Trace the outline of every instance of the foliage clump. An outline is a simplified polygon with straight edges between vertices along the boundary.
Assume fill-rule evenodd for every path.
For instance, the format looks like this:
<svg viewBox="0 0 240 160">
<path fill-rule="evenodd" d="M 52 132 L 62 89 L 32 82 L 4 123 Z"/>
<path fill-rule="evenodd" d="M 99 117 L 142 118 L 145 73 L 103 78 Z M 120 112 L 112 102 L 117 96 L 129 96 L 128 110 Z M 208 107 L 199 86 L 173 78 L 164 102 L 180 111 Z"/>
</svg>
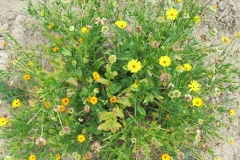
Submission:
<svg viewBox="0 0 240 160">
<path fill-rule="evenodd" d="M 213 137 L 219 137 L 217 130 L 220 126 L 217 115 L 230 112 L 225 106 L 225 102 L 231 99 L 222 99 L 217 104 L 208 100 L 214 97 L 221 97 L 227 91 L 233 92 L 238 88 L 233 79 L 240 74 L 231 62 L 223 61 L 228 52 L 225 48 L 219 56 L 219 61 L 209 62 L 209 55 L 217 51 L 213 45 L 208 46 L 202 41 L 197 40 L 191 35 L 194 27 L 202 21 L 204 9 L 195 1 L 190 0 L 162 2 L 138 1 L 130 0 L 123 3 L 119 1 L 109 0 L 53 0 L 49 2 L 45 0 L 35 3 L 27 2 L 27 12 L 37 19 L 37 24 L 32 25 L 46 37 L 49 42 L 29 50 L 24 50 L 16 43 L 14 44 L 16 56 L 14 60 L 14 65 L 9 66 L 9 70 L 1 73 L 7 77 L 18 77 L 22 84 L 18 88 L 23 92 L 13 95 L 11 101 L 12 105 L 9 109 L 12 117 L 3 117 L 0 125 L 3 130 L 3 137 L 8 141 L 7 145 L 9 154 L 16 159 L 59 159 L 65 155 L 79 159 L 137 159 L 141 158 L 166 160 L 183 158 L 186 151 L 192 151 L 197 155 L 197 150 Z M 41 65 L 41 58 L 49 62 L 48 66 Z M 6 35 L 9 41 L 13 39 L 10 35 Z M 229 116 L 234 115 L 232 110 Z"/>
</svg>

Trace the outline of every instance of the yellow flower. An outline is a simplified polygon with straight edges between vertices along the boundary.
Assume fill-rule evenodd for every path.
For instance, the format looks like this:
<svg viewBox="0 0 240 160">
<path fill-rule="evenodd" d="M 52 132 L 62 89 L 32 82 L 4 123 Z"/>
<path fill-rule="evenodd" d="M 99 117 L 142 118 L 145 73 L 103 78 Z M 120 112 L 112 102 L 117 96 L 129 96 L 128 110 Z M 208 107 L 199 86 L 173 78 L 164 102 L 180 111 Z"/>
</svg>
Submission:
<svg viewBox="0 0 240 160">
<path fill-rule="evenodd" d="M 59 50 L 58 47 L 54 47 L 52 50 L 54 51 L 52 52 L 57 52 Z"/>
<path fill-rule="evenodd" d="M 29 156 L 29 160 L 36 160 L 36 155 L 34 154 L 32 154 Z"/>
<path fill-rule="evenodd" d="M 69 103 L 69 98 L 66 97 L 62 99 L 62 103 L 65 105 L 68 105 Z"/>
<path fill-rule="evenodd" d="M 167 114 L 166 116 L 165 116 L 166 121 L 167 120 L 171 117 Z"/>
<path fill-rule="evenodd" d="M 127 25 L 127 23 L 126 22 L 121 20 L 122 21 L 116 21 L 115 24 L 116 26 L 122 29 L 124 29 Z"/>
<path fill-rule="evenodd" d="M 56 160 L 61 160 L 61 158 L 60 154 L 56 154 Z"/>
<path fill-rule="evenodd" d="M 237 37 L 240 38 L 240 31 L 237 33 Z"/>
<path fill-rule="evenodd" d="M 66 111 L 66 107 L 65 106 L 61 104 L 60 107 L 59 111 L 62 112 Z"/>
<path fill-rule="evenodd" d="M 192 91 L 196 92 L 200 90 L 200 86 L 201 86 L 197 81 L 193 80 L 193 82 L 192 80 L 188 86 L 190 89 L 190 93 Z"/>
<path fill-rule="evenodd" d="M 48 27 L 48 29 L 52 29 L 53 25 L 54 24 L 49 24 Z"/>
<path fill-rule="evenodd" d="M 24 81 L 25 80 L 30 80 L 30 75 L 26 74 L 23 76 Z"/>
<path fill-rule="evenodd" d="M 50 102 L 46 102 L 45 104 L 45 108 L 48 109 L 49 109 L 50 105 Z"/>
<path fill-rule="evenodd" d="M 89 159 L 88 158 L 86 154 L 83 156 L 83 159 L 85 160 Z"/>
<path fill-rule="evenodd" d="M 197 97 L 193 99 L 192 102 L 193 105 L 199 107 L 201 106 L 203 102 L 201 98 Z"/>
<path fill-rule="evenodd" d="M 91 102 L 91 97 L 89 97 L 85 100 L 87 100 L 87 102 Z"/>
<path fill-rule="evenodd" d="M 221 160 L 221 158 L 217 157 L 219 158 L 215 158 L 214 160 Z"/>
<path fill-rule="evenodd" d="M 89 29 L 87 27 L 83 27 L 81 30 L 81 32 L 85 34 L 86 33 L 88 33 Z"/>
<path fill-rule="evenodd" d="M 0 43 L 2 44 L 1 45 L 4 47 L 8 44 L 4 41 Z"/>
<path fill-rule="evenodd" d="M 1 117 L 0 120 L 0 127 L 5 126 L 7 123 L 7 119 L 5 117 Z"/>
<path fill-rule="evenodd" d="M 15 108 L 20 106 L 20 100 L 19 99 L 15 99 L 12 103 L 12 107 L 14 107 Z"/>
<path fill-rule="evenodd" d="M 30 62 L 27 64 L 31 67 L 34 65 L 32 64 L 34 63 Z"/>
<path fill-rule="evenodd" d="M 193 20 L 196 24 L 200 22 L 201 20 L 202 19 L 198 16 L 195 16 L 193 19 Z"/>
<path fill-rule="evenodd" d="M 94 96 L 90 98 L 90 104 L 91 102 L 94 106 L 98 101 L 98 98 Z"/>
<path fill-rule="evenodd" d="M 184 71 L 184 67 L 182 65 L 178 65 L 176 68 L 177 72 L 181 72 L 180 73 Z"/>
<path fill-rule="evenodd" d="M 166 153 L 162 155 L 162 160 L 171 160 L 171 158 L 169 154 Z"/>
<path fill-rule="evenodd" d="M 159 59 L 159 64 L 164 67 L 166 67 L 170 66 L 171 62 L 171 61 L 170 57 L 166 56 L 161 56 Z"/>
<path fill-rule="evenodd" d="M 179 3 L 183 0 L 174 0 Z"/>
<path fill-rule="evenodd" d="M 86 136 L 82 134 L 81 134 L 77 136 L 77 139 L 79 143 L 83 143 L 86 139 Z"/>
<path fill-rule="evenodd" d="M 175 20 L 177 18 L 178 14 L 178 10 L 177 10 L 173 8 L 172 8 L 166 11 L 166 18 L 171 20 Z"/>
<path fill-rule="evenodd" d="M 137 83 L 139 82 L 134 82 L 133 87 L 136 88 L 137 88 L 139 84 Z"/>
<path fill-rule="evenodd" d="M 235 110 L 233 109 L 232 108 L 229 112 L 230 115 L 233 116 L 235 115 Z"/>
<path fill-rule="evenodd" d="M 128 64 L 128 70 L 132 72 L 130 73 L 137 73 L 140 69 L 141 71 L 141 62 L 133 59 L 134 60 L 129 61 Z"/>
<path fill-rule="evenodd" d="M 40 17 L 41 15 L 43 17 L 45 14 L 44 10 L 43 12 L 42 10 L 40 13 Z"/>
<path fill-rule="evenodd" d="M 189 71 L 193 68 L 192 67 L 190 64 L 186 63 L 183 65 L 185 71 Z"/>
<path fill-rule="evenodd" d="M 93 72 L 93 78 L 96 82 L 97 81 L 100 79 L 100 76 L 98 72 Z"/>
<path fill-rule="evenodd" d="M 78 43 L 80 43 L 84 42 L 83 41 L 82 37 L 81 39 L 80 37 L 78 41 L 80 42 Z"/>
<path fill-rule="evenodd" d="M 224 44 L 229 44 L 231 41 L 228 37 L 224 36 L 221 38 L 221 39 Z"/>
<path fill-rule="evenodd" d="M 117 99 L 115 98 L 117 97 L 114 96 L 110 97 L 110 101 L 111 103 L 115 103 Z"/>
</svg>

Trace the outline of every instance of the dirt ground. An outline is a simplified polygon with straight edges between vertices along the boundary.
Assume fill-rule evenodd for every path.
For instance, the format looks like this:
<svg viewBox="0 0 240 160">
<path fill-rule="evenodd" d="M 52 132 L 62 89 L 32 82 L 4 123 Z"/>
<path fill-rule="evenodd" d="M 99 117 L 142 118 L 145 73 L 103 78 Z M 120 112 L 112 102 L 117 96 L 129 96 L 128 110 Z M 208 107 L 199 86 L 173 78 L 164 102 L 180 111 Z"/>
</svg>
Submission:
<svg viewBox="0 0 240 160">
<path fill-rule="evenodd" d="M 194 32 L 195 36 L 200 39 L 202 35 L 207 35 L 207 43 L 221 44 L 221 36 L 229 36 L 231 40 L 236 36 L 238 31 L 240 31 L 240 0 L 211 0 L 211 5 L 217 5 L 217 12 L 207 15 L 202 23 L 198 26 Z M 18 0 L 0 0 L 0 27 L 6 30 L 14 36 L 20 44 L 26 47 L 33 46 L 38 43 L 44 42 L 43 37 L 38 33 L 33 30 L 28 28 L 28 21 L 30 21 L 30 17 L 22 10 L 23 2 Z M 235 102 L 231 103 L 227 107 L 235 109 L 237 115 L 235 119 L 231 122 L 227 128 L 220 130 L 221 133 L 225 139 L 224 141 L 214 140 L 210 145 L 214 147 L 215 153 L 223 160 L 240 160 L 240 110 L 238 106 L 240 107 L 240 92 L 233 95 L 227 95 L 225 96 L 238 97 L 239 105 Z M 0 69 L 5 70 L 8 60 L 9 52 L 5 50 L 0 45 Z M 240 60 L 240 38 L 236 43 L 233 49 L 231 54 L 233 54 L 236 59 Z M 0 103 L 0 116 L 7 112 L 4 103 Z M 217 36 L 210 36 L 209 33 L 213 28 L 216 28 L 218 32 Z M 226 115 L 222 115 L 221 118 L 222 121 L 229 121 Z M 0 43 L 3 41 L 4 37 L 0 34 Z M 207 158 L 203 153 L 204 160 L 211 160 L 211 158 Z M 1 152 L 3 142 L 0 142 L 0 150 Z M 209 0 L 202 0 L 203 2 L 207 2 Z"/>
</svg>

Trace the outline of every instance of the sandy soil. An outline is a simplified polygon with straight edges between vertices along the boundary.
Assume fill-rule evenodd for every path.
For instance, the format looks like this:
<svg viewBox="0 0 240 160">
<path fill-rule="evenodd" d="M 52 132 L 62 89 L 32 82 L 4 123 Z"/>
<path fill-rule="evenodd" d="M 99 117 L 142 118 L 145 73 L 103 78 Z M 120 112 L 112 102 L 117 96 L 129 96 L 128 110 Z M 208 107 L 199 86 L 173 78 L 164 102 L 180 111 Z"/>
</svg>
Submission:
<svg viewBox="0 0 240 160">
<path fill-rule="evenodd" d="M 221 36 L 229 36 L 232 40 L 240 29 L 240 0 L 211 0 L 211 4 L 219 6 L 217 12 L 207 15 L 204 21 L 198 26 L 194 32 L 195 36 L 200 39 L 201 35 L 209 35 L 209 32 L 215 27 L 218 31 L 218 36 L 207 36 L 207 43 L 221 44 Z M 22 7 L 23 5 L 21 1 L 11 0 L 0 0 L 0 27 L 6 30 L 14 36 L 20 44 L 26 47 L 40 43 L 44 41 L 44 40 L 40 34 L 28 28 L 28 22 L 31 21 L 30 17 L 25 13 L 23 12 Z M 225 139 L 224 141 L 214 140 L 210 145 L 214 147 L 215 153 L 223 160 L 240 160 L 240 116 L 235 116 L 238 117 L 231 122 L 230 121 L 228 127 L 224 129 L 220 130 Z M 8 61 L 9 52 L 5 50 L 0 45 L 0 69 L 4 70 Z M 240 60 L 240 41 L 239 39 L 234 47 L 232 53 L 234 57 Z M 237 103 L 232 103 L 225 107 L 230 107 L 235 109 L 238 115 L 240 115 L 240 110 Z M 5 105 L 3 102 L 0 107 L 0 116 L 7 112 L 5 109 Z M 234 95 L 227 95 L 225 96 L 237 97 L 240 103 L 239 92 Z M 221 116 L 222 121 L 228 121 L 226 114 Z M 0 43 L 3 41 L 4 37 L 0 34 Z M 229 141 L 233 139 L 234 143 L 230 145 Z M 211 160 L 208 158 L 203 154 L 206 160 Z M 0 144 L 0 150 L 2 149 L 1 142 Z M 204 2 L 208 0 L 203 0 Z"/>
</svg>

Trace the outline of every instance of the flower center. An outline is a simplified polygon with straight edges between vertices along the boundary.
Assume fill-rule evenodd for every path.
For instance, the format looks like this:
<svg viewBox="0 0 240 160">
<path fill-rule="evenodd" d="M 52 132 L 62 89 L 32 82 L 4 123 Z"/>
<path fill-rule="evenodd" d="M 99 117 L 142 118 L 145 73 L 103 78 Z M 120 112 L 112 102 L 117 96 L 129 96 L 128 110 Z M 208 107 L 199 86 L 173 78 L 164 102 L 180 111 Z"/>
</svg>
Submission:
<svg viewBox="0 0 240 160">
<path fill-rule="evenodd" d="M 132 65 L 132 68 L 136 68 L 136 65 Z"/>
<path fill-rule="evenodd" d="M 174 16 L 174 13 L 171 13 L 170 16 Z"/>
</svg>

